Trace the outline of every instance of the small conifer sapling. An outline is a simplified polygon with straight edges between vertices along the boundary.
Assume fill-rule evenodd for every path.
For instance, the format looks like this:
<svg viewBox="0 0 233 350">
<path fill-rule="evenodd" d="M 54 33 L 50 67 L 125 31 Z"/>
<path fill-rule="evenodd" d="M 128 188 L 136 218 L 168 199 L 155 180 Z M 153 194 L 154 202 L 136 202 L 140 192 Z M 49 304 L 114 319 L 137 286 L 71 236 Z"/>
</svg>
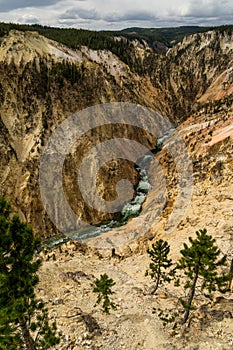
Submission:
<svg viewBox="0 0 233 350">
<path fill-rule="evenodd" d="M 155 284 L 152 293 L 153 294 L 157 291 L 158 287 L 164 282 L 170 282 L 175 273 L 175 269 L 171 269 L 172 265 L 172 260 L 168 258 L 169 252 L 170 252 L 170 248 L 168 242 L 164 241 L 161 239 L 154 244 L 152 244 L 152 249 L 148 249 L 147 252 L 149 255 L 151 259 L 151 263 L 149 265 L 149 270 L 146 271 L 146 275 L 150 275 L 153 280 L 154 280 Z"/>
<path fill-rule="evenodd" d="M 97 300 L 95 306 L 100 303 L 103 302 L 102 307 L 103 312 L 107 314 L 109 314 L 109 312 L 111 308 L 115 311 L 116 307 L 115 303 L 110 300 L 109 296 L 115 293 L 111 289 L 115 284 L 116 283 L 112 280 L 114 279 L 109 278 L 107 274 L 106 273 L 102 275 L 101 274 L 100 279 L 96 279 L 95 284 L 93 291 L 94 293 L 98 293 Z"/>
</svg>

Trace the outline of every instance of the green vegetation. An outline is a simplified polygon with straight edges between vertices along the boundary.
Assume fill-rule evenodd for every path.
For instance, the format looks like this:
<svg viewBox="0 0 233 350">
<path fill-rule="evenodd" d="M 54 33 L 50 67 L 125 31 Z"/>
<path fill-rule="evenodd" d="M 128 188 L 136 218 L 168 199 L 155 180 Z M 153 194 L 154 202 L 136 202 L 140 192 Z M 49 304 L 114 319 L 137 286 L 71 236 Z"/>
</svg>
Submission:
<svg viewBox="0 0 233 350">
<path fill-rule="evenodd" d="M 130 28 L 119 31 L 93 31 L 81 29 L 67 28 L 60 28 L 37 25 L 23 25 L 12 23 L 0 23 L 0 37 L 1 37 L 9 33 L 9 31 L 13 29 L 23 31 L 35 31 L 48 38 L 63 44 L 72 49 L 77 49 L 83 45 L 87 46 L 91 49 L 98 50 L 108 50 L 115 54 L 133 70 L 140 74 L 143 73 L 141 65 L 141 59 L 135 56 L 134 48 L 132 40 L 136 39 L 140 42 L 146 41 L 149 46 L 156 51 L 163 52 L 167 47 L 171 47 L 178 42 L 182 40 L 185 36 L 195 33 L 204 32 L 213 29 L 220 31 L 232 32 L 233 28 L 232 25 L 217 27 L 209 27 L 187 26 L 172 28 Z M 162 44 L 162 48 L 159 48 L 158 43 Z"/>
<path fill-rule="evenodd" d="M 109 295 L 111 295 L 114 293 L 111 289 L 115 284 L 115 282 L 110 278 L 109 278 L 107 274 L 105 274 L 100 276 L 100 279 L 96 279 L 94 289 L 93 287 L 93 292 L 98 294 L 96 304 L 95 306 L 103 301 L 102 309 L 104 313 L 109 314 L 109 311 L 111 307 L 114 311 L 116 309 L 116 305 L 110 300 Z"/>
<path fill-rule="evenodd" d="M 19 217 L 15 215 L 12 218 L 10 205 L 4 198 L 0 198 L 0 349 L 5 350 L 11 350 L 22 349 L 31 350 L 48 349 L 59 343 L 59 336 L 56 335 L 56 324 L 49 325 L 48 314 L 43 302 L 36 298 L 34 290 L 39 280 L 37 274 L 41 262 L 35 258 L 34 254 L 39 244 L 39 240 L 34 238 L 32 230 L 27 224 L 20 221 Z"/>
<path fill-rule="evenodd" d="M 72 49 L 77 49 L 83 45 L 87 46 L 91 49 L 98 50 L 108 50 L 117 55 L 120 59 L 131 67 L 133 67 L 134 61 L 137 59 L 134 57 L 133 46 L 128 40 L 115 40 L 114 37 L 104 32 L 99 32 L 80 29 L 58 28 L 36 25 L 28 25 L 10 24 L 0 23 L 0 36 L 8 34 L 11 29 L 14 29 L 24 31 L 36 31 L 40 34 L 48 38 L 56 41 L 63 44 Z"/>
<path fill-rule="evenodd" d="M 151 47 L 155 47 L 155 42 L 160 42 L 167 46 L 167 47 L 171 47 L 175 44 L 182 40 L 185 36 L 199 32 L 203 32 L 210 29 L 206 27 L 192 26 L 180 26 L 182 27 L 159 28 L 138 28 L 138 27 L 123 29 L 125 30 L 113 32 L 116 36 L 123 36 L 130 40 L 137 39 L 141 41 L 145 40 Z M 112 32 L 107 32 L 110 34 Z"/>
<path fill-rule="evenodd" d="M 44 307 L 44 303 L 36 298 L 34 289 L 39 282 L 37 272 L 41 263 L 35 256 L 35 252 L 39 247 L 40 241 L 33 236 L 32 229 L 25 223 L 21 222 L 17 215 L 12 216 L 10 204 L 4 198 L 0 198 L 0 350 L 13 350 L 17 349 L 36 350 L 49 349 L 60 342 L 60 336 L 57 332 L 56 323 L 49 324 L 48 310 Z M 229 274 L 223 271 L 227 264 L 227 255 L 221 257 L 221 253 L 211 235 L 207 235 L 207 229 L 200 229 L 196 234 L 196 239 L 189 237 L 189 245 L 185 243 L 183 248 L 180 252 L 181 256 L 174 268 L 171 259 L 169 258 L 170 248 L 167 242 L 160 239 L 147 251 L 151 259 L 147 273 L 155 282 L 154 293 L 163 282 L 170 282 L 174 279 L 174 285 L 185 292 L 185 295 L 178 298 L 180 307 L 167 310 L 158 309 L 160 318 L 165 323 L 177 323 L 177 317 L 181 318 L 181 323 L 185 324 L 190 318 L 190 312 L 195 309 L 198 304 L 198 296 L 211 299 L 216 291 L 223 293 L 227 292 L 232 279 L 233 261 L 231 265 Z M 102 304 L 102 311 L 108 315 L 111 309 L 116 310 L 116 304 L 110 299 L 115 282 L 105 273 L 95 280 L 93 288 L 93 293 L 98 293 L 96 304 Z"/>
<path fill-rule="evenodd" d="M 230 273 L 226 273 L 222 270 L 226 265 L 227 258 L 226 255 L 220 257 L 221 253 L 211 235 L 207 235 L 207 229 L 201 229 L 196 232 L 196 240 L 189 237 L 190 247 L 184 242 L 184 248 L 180 251 L 181 257 L 170 273 L 166 273 L 166 269 L 171 267 L 172 263 L 168 256 L 170 249 L 168 243 L 162 240 L 157 241 L 152 250 L 147 250 L 153 261 L 149 266 L 151 270 L 151 277 L 154 278 L 156 283 L 155 290 L 156 291 L 161 281 L 168 282 L 174 281 L 174 286 L 179 288 L 179 292 L 184 289 L 185 295 L 178 297 L 178 305 L 173 309 L 167 309 L 163 310 L 159 308 L 152 312 L 158 312 L 158 315 L 165 325 L 168 323 L 174 323 L 174 328 L 181 317 L 181 323 L 184 324 L 189 320 L 191 310 L 194 310 L 198 304 L 198 297 L 213 299 L 213 292 L 225 293 L 229 290 L 231 275 L 233 268 L 230 268 Z M 180 273 L 178 276 L 178 270 Z"/>
<path fill-rule="evenodd" d="M 154 244 L 152 244 L 152 249 L 147 251 L 152 261 L 149 265 L 150 272 L 149 270 L 146 271 L 146 275 L 150 275 L 153 280 L 154 280 L 155 284 L 152 294 L 154 294 L 162 283 L 163 282 L 170 282 L 172 278 L 173 277 L 174 277 L 175 270 L 170 269 L 172 265 L 172 260 L 168 258 L 169 252 L 170 252 L 170 248 L 167 242 L 160 239 Z"/>
<path fill-rule="evenodd" d="M 195 239 L 189 238 L 191 245 L 190 247 L 184 242 L 184 247 L 181 251 L 182 256 L 178 262 L 177 267 L 179 269 L 183 272 L 186 278 L 184 289 L 189 291 L 187 297 L 179 299 L 185 311 L 182 323 L 186 323 L 189 317 L 190 312 L 193 308 L 193 302 L 197 289 L 206 297 L 211 298 L 211 293 L 217 290 L 223 293 L 227 291 L 227 284 L 229 280 L 229 275 L 224 273 L 219 273 L 219 267 L 226 266 L 226 255 L 219 259 L 220 251 L 215 244 L 215 240 L 209 235 L 207 235 L 207 229 L 202 229 L 196 232 L 197 238 Z"/>
<path fill-rule="evenodd" d="M 95 31 L 71 28 L 61 28 L 37 25 L 38 24 L 31 25 L 27 25 L 11 23 L 0 23 L 0 36 L 6 35 L 12 29 L 24 31 L 36 31 L 40 34 L 51 39 L 64 44 L 74 49 L 81 45 L 85 45 L 93 49 L 113 49 L 116 53 L 127 44 L 127 40 L 130 41 L 137 39 L 142 42 L 144 39 L 152 48 L 155 41 L 159 41 L 169 47 L 182 40 L 185 36 L 196 33 L 199 33 L 214 29 L 220 32 L 232 32 L 233 28 L 233 25 L 228 25 L 216 27 L 183 26 L 179 27 L 161 28 L 141 28 L 135 27 L 129 28 L 119 31 Z M 113 39 L 116 37 L 123 37 L 126 39 L 120 41 Z"/>
</svg>

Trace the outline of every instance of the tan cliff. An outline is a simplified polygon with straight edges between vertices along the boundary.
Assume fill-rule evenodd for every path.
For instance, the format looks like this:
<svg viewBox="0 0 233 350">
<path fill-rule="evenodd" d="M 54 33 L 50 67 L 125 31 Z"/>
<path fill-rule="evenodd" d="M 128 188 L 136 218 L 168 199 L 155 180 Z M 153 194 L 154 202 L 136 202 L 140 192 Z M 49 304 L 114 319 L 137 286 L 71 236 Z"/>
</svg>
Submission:
<svg viewBox="0 0 233 350">
<path fill-rule="evenodd" d="M 177 292 L 171 285 L 161 287 L 155 296 L 150 293 L 153 283 L 145 274 L 150 262 L 146 249 L 159 238 L 167 240 L 171 248 L 171 257 L 176 261 L 180 256 L 179 252 L 184 242 L 188 243 L 188 237 L 195 237 L 195 231 L 205 227 L 214 238 L 222 253 L 227 254 L 228 268 L 233 257 L 233 223 L 232 219 L 233 201 L 233 148 L 233 133 L 232 129 L 233 119 L 233 111 L 223 103 L 219 112 L 214 112 L 214 107 L 208 107 L 208 115 L 205 109 L 194 113 L 178 129 L 187 146 L 193 163 L 193 184 L 191 200 L 178 208 L 184 215 L 179 224 L 172 229 L 166 226 L 177 198 L 176 166 L 168 152 L 164 149 L 156 155 L 166 177 L 166 199 L 160 218 L 149 226 L 147 234 L 131 241 L 132 234 L 139 230 L 141 222 L 144 226 L 148 226 L 148 212 L 152 214 L 160 203 L 156 201 L 159 181 L 156 162 L 151 163 L 150 180 L 154 185 L 147 198 L 139 217 L 131 219 L 127 225 L 104 234 L 98 238 L 82 244 L 76 241 L 67 243 L 53 250 L 48 249 L 40 253 L 43 263 L 40 272 L 41 281 L 37 293 L 44 300 L 49 300 L 47 304 L 51 319 L 57 321 L 58 329 L 64 334 L 59 348 L 80 350 L 89 349 L 171 350 L 188 350 L 193 349 L 206 350 L 221 349 L 231 350 L 233 345 L 232 290 L 223 296 L 215 293 L 212 303 L 200 298 L 198 307 L 192 315 L 189 328 L 180 328 L 164 327 L 155 310 L 177 308 Z M 99 308 L 95 308 L 96 295 L 92 292 L 94 280 L 105 273 L 116 282 L 112 299 L 117 304 L 117 310 L 105 316 Z M 114 256 L 110 245 L 106 245 L 117 231 L 121 246 L 117 247 Z"/>
<path fill-rule="evenodd" d="M 231 70 L 232 66 L 232 34 L 212 32 L 190 36 L 171 50 L 166 57 L 157 54 L 143 59 L 148 71 L 141 77 L 111 53 L 106 51 L 94 51 L 84 47 L 76 51 L 42 37 L 36 33 L 12 31 L 8 36 L 0 40 L 0 193 L 12 202 L 14 210 L 32 225 L 36 234 L 46 237 L 56 234 L 57 230 L 46 215 L 40 196 L 38 182 L 40 158 L 46 144 L 54 129 L 70 115 L 87 107 L 105 102 L 125 101 L 148 106 L 177 122 L 177 133 L 183 141 L 192 164 L 192 176 L 191 197 L 181 196 L 181 200 L 176 200 L 184 188 L 182 179 L 178 179 L 177 165 L 184 161 L 182 151 L 174 160 L 169 149 L 164 148 L 156 154 L 149 171 L 149 180 L 153 186 L 143 205 L 141 215 L 130 220 L 126 225 L 108 232 L 85 244 L 69 242 L 54 250 L 46 250 L 40 253 L 43 262 L 40 272 L 40 283 L 35 293 L 46 302 L 51 320 L 56 320 L 59 329 L 63 335 L 59 349 L 74 350 L 93 349 L 184 350 L 231 350 L 233 345 L 232 292 L 225 295 L 223 299 L 216 298 L 208 305 L 204 304 L 197 310 L 189 332 L 165 330 L 152 308 L 175 307 L 177 300 L 174 290 L 164 288 L 155 296 L 150 295 L 151 281 L 144 275 L 150 261 L 145 250 L 160 237 L 170 242 L 172 259 L 176 260 L 183 243 L 190 236 L 195 236 L 195 231 L 204 227 L 215 237 L 219 247 L 228 257 L 228 263 L 232 259 L 233 241 L 233 177 L 233 115 Z M 64 169 L 64 187 L 73 208 L 90 221 L 110 219 L 87 210 L 79 195 L 75 180 L 77 175 L 76 167 L 81 153 L 89 150 L 93 144 L 100 142 L 105 137 L 111 137 L 113 130 L 103 127 L 98 134 L 86 134 L 66 158 Z M 102 196 L 114 195 L 114 184 L 127 175 L 134 185 L 139 178 L 132 164 L 125 162 L 118 167 L 117 161 L 111 161 L 96 179 Z M 117 305 L 117 310 L 108 316 L 103 315 L 99 308 L 93 308 L 96 300 L 92 291 L 94 279 L 106 272 L 115 282 L 113 298 Z M 114 129 L 115 135 L 133 138 L 154 148 L 157 141 L 141 131 Z M 116 254 L 112 256 L 112 244 L 108 244 L 113 235 L 117 236 Z M 169 219 L 176 206 L 178 221 Z"/>
<path fill-rule="evenodd" d="M 231 93 L 232 33 L 209 32 L 188 37 L 178 44 L 165 56 L 150 53 L 148 59 L 153 59 L 148 69 L 149 61 L 144 57 L 146 72 L 141 76 L 131 71 L 129 67 L 109 51 L 95 51 L 82 46 L 79 50 L 73 50 L 32 32 L 11 31 L 8 36 L 1 38 L 0 55 L 0 97 L 1 129 L 0 133 L 1 147 L 1 194 L 10 199 L 16 211 L 20 213 L 22 218 L 32 224 L 36 233 L 46 237 L 57 232 L 47 216 L 40 198 L 38 182 L 38 174 L 41 154 L 52 132 L 61 122 L 74 113 L 87 107 L 101 103 L 119 101 L 140 104 L 151 108 L 180 123 L 193 108 L 204 108 L 203 119 L 209 120 L 213 111 L 208 112 L 209 107 L 203 105 L 210 100 L 226 99 L 222 114 L 225 118 L 225 111 L 229 114 L 226 118 L 232 118 L 229 111 L 232 104 Z M 88 142 L 88 134 L 85 140 L 76 146 L 78 150 L 66 158 L 65 167 L 65 188 L 71 204 L 77 213 L 93 223 L 97 223 L 103 220 L 108 220 L 112 217 L 108 215 L 96 216 L 96 212 L 91 211 L 85 206 L 76 186 L 76 174 L 75 165 Z M 136 184 L 137 176 L 131 164 L 127 163 L 120 170 L 115 178 L 99 178 L 103 195 L 106 191 L 103 186 L 107 179 L 106 189 L 110 189 L 121 177 L 129 176 L 129 180 Z M 153 148 L 157 142 L 136 129 L 133 133 L 136 140 Z M 148 207 L 153 212 L 156 202 L 152 191 L 148 196 L 152 201 Z M 165 207 L 173 204 L 168 190 Z M 101 134 L 105 137 L 113 132 L 102 129 Z M 132 131 L 124 131 L 122 136 L 127 137 L 127 133 L 132 134 Z M 161 161 L 166 168 L 166 158 L 161 157 Z M 92 143 L 100 142 L 98 134 Z M 143 221 L 143 215 L 134 220 Z M 142 214 L 150 215 L 146 208 Z M 194 113 L 190 120 L 193 122 L 196 117 Z M 109 165 L 116 169 L 117 163 Z M 155 181 L 152 173 L 151 182 Z"/>
<path fill-rule="evenodd" d="M 150 56 L 144 63 L 149 65 L 150 72 L 153 85 L 163 90 L 168 115 L 172 116 L 175 120 L 179 121 L 186 118 L 191 112 L 197 108 L 199 103 L 203 103 L 222 98 L 230 94 L 232 85 L 231 76 L 233 54 L 232 41 L 233 43 L 232 32 L 224 31 L 211 31 L 204 33 L 199 33 L 185 37 L 183 41 L 174 46 L 167 54 L 166 59 L 163 57 L 156 61 Z"/>
<path fill-rule="evenodd" d="M 1 39 L 0 60 L 1 80 L 0 84 L 1 98 L 1 160 L 1 194 L 11 199 L 13 205 L 20 213 L 23 219 L 31 223 L 36 231 L 44 236 L 51 234 L 54 230 L 46 216 L 40 198 L 38 184 L 38 173 L 40 158 L 43 148 L 52 132 L 64 119 L 76 112 L 92 105 L 109 102 L 122 101 L 148 105 L 154 109 L 156 105 L 161 106 L 161 99 L 157 100 L 156 91 L 147 78 L 141 78 L 130 71 L 129 67 L 108 51 L 92 51 L 85 47 L 78 51 L 74 51 L 42 37 L 36 33 L 25 33 L 12 31 L 8 37 Z M 63 77 L 63 70 L 74 67 L 78 82 L 70 81 L 73 76 Z"/>
</svg>

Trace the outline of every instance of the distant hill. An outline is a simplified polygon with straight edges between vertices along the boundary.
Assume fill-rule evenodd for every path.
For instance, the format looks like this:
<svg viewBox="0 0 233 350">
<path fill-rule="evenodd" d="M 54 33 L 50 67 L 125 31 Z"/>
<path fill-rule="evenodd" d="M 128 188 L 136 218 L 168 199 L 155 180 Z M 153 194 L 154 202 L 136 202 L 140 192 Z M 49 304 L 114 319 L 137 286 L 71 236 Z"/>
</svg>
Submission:
<svg viewBox="0 0 233 350">
<path fill-rule="evenodd" d="M 140 45 L 144 48 L 148 47 L 157 54 L 166 54 L 167 50 L 182 40 L 186 36 L 191 34 L 205 32 L 212 29 L 220 31 L 233 30 L 233 25 L 217 27 L 215 28 L 208 27 L 188 26 L 169 28 L 136 28 L 138 27 L 129 28 L 119 31 L 95 31 L 80 29 L 43 26 L 35 24 L 33 25 L 23 25 L 12 23 L 0 23 L 0 37 L 7 35 L 11 29 L 22 31 L 35 31 L 48 38 L 63 44 L 72 49 L 78 49 L 82 46 L 86 46 L 91 49 L 98 50 L 108 50 L 117 56 L 133 70 L 140 74 L 142 70 L 141 58 L 135 55 L 135 40 L 137 45 Z M 119 36 L 119 40 L 115 39 Z"/>
<path fill-rule="evenodd" d="M 190 26 L 182 26 L 184 27 L 170 28 L 142 28 L 134 27 L 125 29 L 120 31 L 112 32 L 111 31 L 107 32 L 110 35 L 123 36 L 130 40 L 136 39 L 141 40 L 145 40 L 149 45 L 153 47 L 154 42 L 158 41 L 164 44 L 169 47 L 173 46 L 175 44 L 183 39 L 187 35 L 193 34 L 199 32 L 204 32 L 210 29 L 208 27 Z"/>
<path fill-rule="evenodd" d="M 159 42 L 170 48 L 179 42 L 186 36 L 191 34 L 204 32 L 214 29 L 220 31 L 233 30 L 233 25 L 229 25 L 217 27 L 182 26 L 181 27 L 159 28 L 141 28 L 135 27 L 124 29 L 120 31 L 94 31 L 82 29 L 68 28 L 63 28 L 44 26 L 35 24 L 31 25 L 23 25 L 12 23 L 0 23 L 0 37 L 8 34 L 11 29 L 16 29 L 22 31 L 36 31 L 43 36 L 61 43 L 73 49 L 77 48 L 82 45 L 87 46 L 92 49 L 107 49 L 120 56 L 126 48 L 130 46 L 130 42 L 136 39 L 141 42 L 144 41 L 152 48 L 157 47 L 154 43 Z M 123 37 L 128 40 L 116 41 L 114 37 Z"/>
</svg>

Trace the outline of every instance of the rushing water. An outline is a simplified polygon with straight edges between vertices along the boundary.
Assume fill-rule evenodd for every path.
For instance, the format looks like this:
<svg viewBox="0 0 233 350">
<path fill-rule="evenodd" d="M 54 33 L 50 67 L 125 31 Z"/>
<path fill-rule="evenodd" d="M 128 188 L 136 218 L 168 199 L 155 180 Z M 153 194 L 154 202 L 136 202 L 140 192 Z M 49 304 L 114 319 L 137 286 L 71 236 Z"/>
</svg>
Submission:
<svg viewBox="0 0 233 350">
<path fill-rule="evenodd" d="M 149 181 L 148 172 L 150 164 L 153 159 L 152 153 L 157 153 L 162 147 L 163 143 L 173 129 L 171 129 L 160 139 L 158 139 L 157 145 L 156 149 L 149 152 L 151 154 L 145 154 L 142 158 L 137 161 L 137 165 L 135 167 L 139 174 L 139 182 L 135 189 L 135 195 L 133 199 L 129 202 L 124 205 L 121 211 L 121 217 L 120 221 L 115 221 L 113 220 L 106 224 L 103 224 L 99 226 L 89 226 L 83 229 L 76 233 L 69 234 L 69 236 L 63 236 L 51 238 L 45 242 L 44 242 L 43 246 L 46 246 L 52 248 L 65 242 L 71 239 L 74 240 L 81 240 L 98 236 L 102 233 L 109 231 L 113 228 L 125 225 L 130 218 L 138 216 L 142 210 L 142 206 L 145 201 L 148 192 L 152 187 Z"/>
<path fill-rule="evenodd" d="M 139 160 L 135 168 L 139 174 L 139 182 L 135 189 L 135 195 L 133 199 L 129 202 L 124 205 L 121 211 L 121 218 L 118 222 L 113 220 L 108 223 L 97 226 L 89 226 L 83 229 L 76 233 L 69 234 L 69 237 L 64 236 L 52 238 L 43 243 L 46 246 L 52 248 L 69 240 L 70 239 L 77 240 L 81 240 L 98 236 L 102 233 L 106 232 L 113 228 L 125 225 L 129 219 L 129 218 L 138 216 L 141 213 L 142 205 L 146 199 L 147 192 L 152 188 L 148 178 L 148 171 L 150 163 L 153 159 L 152 155 L 147 155 L 147 154 Z"/>
</svg>

